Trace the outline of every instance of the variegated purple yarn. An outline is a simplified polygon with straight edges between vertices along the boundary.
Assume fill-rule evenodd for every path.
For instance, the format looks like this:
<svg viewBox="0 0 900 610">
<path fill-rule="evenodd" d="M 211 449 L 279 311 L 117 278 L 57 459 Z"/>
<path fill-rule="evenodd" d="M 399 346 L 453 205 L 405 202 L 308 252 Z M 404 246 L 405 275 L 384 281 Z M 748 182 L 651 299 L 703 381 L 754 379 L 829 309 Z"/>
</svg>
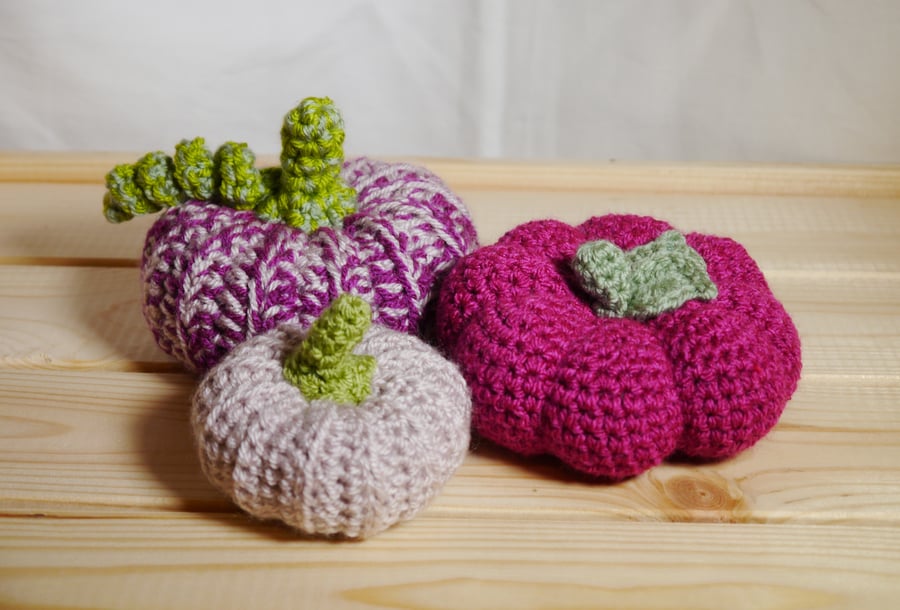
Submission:
<svg viewBox="0 0 900 610">
<path fill-rule="evenodd" d="M 341 174 L 358 193 L 358 212 L 345 217 L 341 229 L 323 228 L 308 234 L 280 223 L 260 220 L 254 213 L 201 202 L 190 202 L 168 209 L 148 231 L 142 259 L 143 313 L 160 347 L 192 369 L 205 372 L 240 342 L 290 321 L 307 327 L 339 293 L 357 294 L 372 306 L 374 322 L 402 332 L 415 332 L 437 280 L 454 262 L 477 247 L 476 234 L 468 210 L 438 177 L 423 168 L 359 158 L 346 162 Z"/>
</svg>

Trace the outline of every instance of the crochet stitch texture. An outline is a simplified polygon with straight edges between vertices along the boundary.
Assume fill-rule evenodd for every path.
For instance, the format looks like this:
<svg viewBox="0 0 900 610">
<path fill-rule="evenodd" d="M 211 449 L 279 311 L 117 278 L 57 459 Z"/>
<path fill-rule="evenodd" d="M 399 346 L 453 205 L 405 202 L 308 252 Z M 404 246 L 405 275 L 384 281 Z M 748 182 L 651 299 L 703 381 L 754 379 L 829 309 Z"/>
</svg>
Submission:
<svg viewBox="0 0 900 610">
<path fill-rule="evenodd" d="M 351 352 L 362 338 L 370 325 L 371 309 L 361 298 L 344 293 L 336 299 L 312 325 L 307 336 L 294 352 L 287 356 L 283 368 L 285 378 L 298 388 L 307 399 L 328 398 L 336 402 L 359 404 L 371 393 L 371 384 L 376 364 L 374 357 L 356 355 Z"/>
<path fill-rule="evenodd" d="M 277 518 L 306 533 L 352 537 L 369 537 L 397 522 L 413 517 L 437 494 L 464 459 L 468 448 L 471 402 L 465 382 L 454 365 L 416 337 L 373 325 L 352 351 L 356 355 L 373 357 L 376 362 L 369 395 L 359 404 L 307 398 L 283 376 L 283 363 L 308 335 L 306 328 L 287 324 L 245 341 L 205 376 L 194 397 L 191 418 L 202 467 L 209 479 L 246 511 L 262 519 Z"/>
<path fill-rule="evenodd" d="M 308 97 L 285 116 L 281 131 L 282 147 L 280 167 L 257 169 L 255 156 L 246 143 L 226 142 L 213 154 L 206 146 L 203 138 L 184 140 L 176 146 L 174 158 L 158 151 L 146 154 L 135 163 L 118 165 L 106 177 L 107 192 L 104 198 L 104 215 L 112 222 L 126 221 L 138 214 L 152 213 L 192 200 L 212 201 L 241 210 L 253 210 L 263 219 L 280 221 L 305 231 L 312 231 L 325 224 L 337 225 L 342 217 L 354 211 L 356 206 L 355 192 L 341 180 L 340 171 L 343 160 L 344 126 L 340 113 L 330 98 Z"/>
<path fill-rule="evenodd" d="M 716 297 L 716 288 L 707 275 L 705 262 L 699 254 L 688 245 L 681 234 L 674 230 L 665 232 L 654 241 L 626 251 L 607 240 L 594 240 L 581 245 L 576 252 L 571 265 L 580 286 L 592 299 L 595 313 L 602 316 L 647 318 L 675 309 L 690 299 L 699 298 L 707 300 Z"/>
<path fill-rule="evenodd" d="M 159 151 L 108 172 L 103 214 L 113 223 L 164 210 L 147 234 L 142 259 L 143 313 L 160 347 L 194 371 L 206 372 L 193 399 L 192 424 L 202 466 L 209 479 L 253 516 L 279 519 L 309 534 L 367 537 L 414 515 L 427 504 L 461 463 L 468 449 L 471 403 L 468 389 L 456 366 L 413 336 L 439 279 L 459 258 L 478 247 L 475 231 L 466 206 L 433 174 L 419 167 L 360 158 L 343 162 L 343 121 L 329 98 L 306 98 L 283 119 L 281 167 L 257 169 L 252 151 L 244 143 L 226 142 L 213 155 L 201 137 L 181 142 L 172 158 Z"/>
<path fill-rule="evenodd" d="M 531 222 L 513 229 L 494 244 L 465 257 L 450 273 L 442 286 L 437 305 L 438 338 L 447 354 L 458 363 L 473 392 L 473 427 L 481 435 L 524 455 L 551 453 L 573 468 L 588 474 L 614 480 L 639 474 L 676 452 L 699 458 L 716 459 L 732 456 L 754 444 L 774 426 L 797 384 L 801 368 L 799 337 L 789 316 L 771 292 L 759 268 L 742 246 L 728 238 L 692 233 L 684 241 L 701 256 L 717 292 L 703 295 L 712 300 L 690 299 L 675 308 L 645 318 L 596 316 L 596 296 L 581 290 L 585 278 L 577 277 L 572 265 L 580 246 L 594 240 L 606 240 L 626 251 L 648 244 L 673 228 L 666 223 L 646 216 L 608 215 L 591 219 L 576 228 L 553 220 Z"/>
<path fill-rule="evenodd" d="M 403 332 L 415 332 L 436 280 L 461 257 L 478 246 L 475 230 L 466 206 L 434 174 L 420 167 L 357 158 L 343 164 L 342 179 L 357 191 L 358 211 L 343 218 L 341 227 L 323 226 L 310 234 L 277 222 L 267 222 L 251 212 L 193 200 L 166 210 L 148 232 L 142 257 L 143 313 L 160 347 L 193 370 L 208 370 L 241 341 L 290 321 L 307 327 L 339 293 L 357 294 L 374 308 L 374 322 Z"/>
</svg>

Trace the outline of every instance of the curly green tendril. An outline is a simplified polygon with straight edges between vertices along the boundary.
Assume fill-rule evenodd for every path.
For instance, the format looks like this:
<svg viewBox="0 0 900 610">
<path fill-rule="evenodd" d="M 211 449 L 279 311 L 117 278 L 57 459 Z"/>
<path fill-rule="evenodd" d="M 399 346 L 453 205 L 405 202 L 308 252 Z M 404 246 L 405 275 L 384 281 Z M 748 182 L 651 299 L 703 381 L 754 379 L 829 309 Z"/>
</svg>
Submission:
<svg viewBox="0 0 900 610">
<path fill-rule="evenodd" d="M 174 158 L 159 152 L 148 153 L 132 164 L 118 165 L 106 175 L 107 192 L 104 198 L 104 215 L 111 222 L 122 222 L 141 214 L 154 213 L 190 200 L 209 201 L 241 210 L 252 210 L 263 219 L 279 221 L 306 231 L 313 231 L 323 225 L 339 225 L 342 217 L 357 210 L 356 191 L 343 181 L 340 175 L 343 158 L 344 127 L 341 116 L 331 99 L 310 97 L 305 99 L 285 116 L 281 134 L 282 144 L 281 167 L 257 169 L 255 155 L 245 143 L 226 142 L 213 154 L 207 147 L 203 138 L 184 140 L 175 147 Z"/>
</svg>

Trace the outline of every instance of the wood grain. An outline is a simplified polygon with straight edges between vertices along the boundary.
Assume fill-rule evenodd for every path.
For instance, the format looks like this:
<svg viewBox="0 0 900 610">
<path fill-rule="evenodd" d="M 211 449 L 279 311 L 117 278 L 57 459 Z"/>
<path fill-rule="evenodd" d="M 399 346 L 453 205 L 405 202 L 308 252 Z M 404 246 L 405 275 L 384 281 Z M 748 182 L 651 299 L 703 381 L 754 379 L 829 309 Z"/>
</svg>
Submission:
<svg viewBox="0 0 900 610">
<path fill-rule="evenodd" d="M 524 514 L 564 514 L 608 520 L 900 524 L 900 516 L 894 508 L 900 504 L 900 389 L 894 384 L 861 379 L 851 385 L 822 376 L 805 381 L 776 429 L 755 448 L 733 460 L 711 464 L 666 464 L 623 484 L 608 485 L 575 476 L 550 459 L 522 459 L 481 441 L 428 512 L 440 516 Z M 235 511 L 205 480 L 195 457 L 188 422 L 188 411 L 195 380 L 188 375 L 24 370 L 0 372 L 0 422 L 3 432 L 0 454 L 0 511 L 48 515 L 86 514 L 101 507 L 146 513 L 156 510 Z"/>
<path fill-rule="evenodd" d="M 180 370 L 174 362 L 158 349 L 142 317 L 138 269 L 101 268 L 74 266 L 59 267 L 43 266 L 6 266 L 0 267 L 0 363 L 9 366 L 116 369 Z"/>
<path fill-rule="evenodd" d="M 900 232 L 900 210 L 892 198 L 780 196 L 696 195 L 610 192 L 602 189 L 588 192 L 563 192 L 547 190 L 516 192 L 463 188 L 458 191 L 472 212 L 482 244 L 492 243 L 504 232 L 521 223 L 538 218 L 550 217 L 576 224 L 593 215 L 615 212 L 656 215 L 681 228 L 731 236 L 741 242 L 757 259 L 764 270 L 799 269 L 900 272 L 897 237 Z M 28 201 L 28 205 L 0 205 L 0 264 L 59 264 L 64 261 L 93 265 L 132 266 L 139 257 L 145 233 L 156 216 L 144 216 L 115 226 L 105 221 L 101 213 L 102 184 L 58 184 L 0 183 L 0 202 Z"/>
<path fill-rule="evenodd" d="M 102 215 L 102 199 L 104 190 L 102 185 L 90 185 L 6 183 L 0 182 L 0 264 L 87 264 L 111 266 L 134 266 L 139 259 L 145 235 L 155 217 L 151 216 L 138 217 L 131 221 L 117 225 L 106 222 Z"/>
<path fill-rule="evenodd" d="M 0 265 L 0 364 L 16 367 L 74 368 L 140 371 L 178 371 L 178 365 L 158 349 L 142 318 L 139 277 L 137 268 L 115 268 Z M 814 274 L 772 271 L 768 276 L 774 292 L 783 301 L 795 320 L 803 342 L 807 374 L 856 374 L 899 376 L 900 355 L 900 274 L 844 274 L 820 276 Z"/>
<path fill-rule="evenodd" d="M 6 518 L 0 521 L 0 545 L 10 553 L 0 558 L 0 602 L 7 607 L 30 604 L 44 608 L 259 608 L 350 608 L 491 609 L 682 608 L 694 610 L 706 608 L 888 608 L 895 602 L 900 562 L 900 529 L 834 526 L 607 523 L 549 517 L 511 516 L 465 519 L 421 517 L 364 543 L 346 545 L 294 539 L 278 527 L 252 523 L 239 516 L 197 514 L 178 518 L 69 520 Z"/>
<path fill-rule="evenodd" d="M 725 463 L 667 463 L 622 484 L 608 485 L 578 477 L 549 458 L 524 459 L 477 439 L 464 464 L 433 504 L 418 518 L 361 544 L 297 538 L 288 528 L 247 518 L 205 481 L 195 456 L 187 416 L 195 379 L 157 349 L 141 317 L 137 262 L 151 216 L 111 226 L 100 215 L 103 175 L 113 164 L 137 158 L 131 154 L 0 153 L 0 607 L 5 608 L 614 608 L 888 608 L 900 594 L 900 167 L 749 166 L 587 165 L 426 160 L 468 203 L 484 244 L 521 222 L 550 216 L 574 223 L 607 212 L 652 214 L 680 228 L 729 235 L 748 247 L 797 324 L 804 346 L 804 375 L 776 430 L 752 449 Z"/>
<path fill-rule="evenodd" d="M 497 191 L 519 191 L 548 190 L 560 192 L 584 191 L 708 194 L 718 195 L 745 194 L 772 196 L 807 195 L 822 197 L 846 196 L 853 197 L 900 197 L 900 167 L 895 165 L 837 166 L 756 164 L 701 164 L 622 163 L 522 162 L 428 158 L 389 158 L 388 161 L 414 163 L 428 167 L 455 189 L 485 189 Z M 105 174 L 117 163 L 133 163 L 142 153 L 114 152 L 79 153 L 0 151 L 0 182 L 77 183 L 102 184 Z M 258 155 L 258 167 L 278 165 L 277 154 Z"/>
</svg>

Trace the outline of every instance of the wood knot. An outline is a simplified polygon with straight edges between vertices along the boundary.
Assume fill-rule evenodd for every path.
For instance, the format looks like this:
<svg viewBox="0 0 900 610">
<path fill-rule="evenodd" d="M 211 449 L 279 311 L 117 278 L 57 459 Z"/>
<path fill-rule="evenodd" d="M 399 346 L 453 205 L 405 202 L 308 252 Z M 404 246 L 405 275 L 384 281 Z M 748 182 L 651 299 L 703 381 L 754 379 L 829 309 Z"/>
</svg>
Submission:
<svg viewBox="0 0 900 610">
<path fill-rule="evenodd" d="M 670 506 L 670 519 L 678 521 L 721 521 L 736 522 L 743 521 L 748 512 L 744 497 L 740 490 L 723 478 L 713 473 L 704 476 L 690 475 L 674 476 L 658 483 Z"/>
<path fill-rule="evenodd" d="M 713 510 L 726 508 L 733 503 L 733 498 L 722 488 L 711 482 L 689 476 L 679 476 L 671 479 L 665 483 L 665 490 L 670 499 L 686 508 L 705 510 Z"/>
</svg>

